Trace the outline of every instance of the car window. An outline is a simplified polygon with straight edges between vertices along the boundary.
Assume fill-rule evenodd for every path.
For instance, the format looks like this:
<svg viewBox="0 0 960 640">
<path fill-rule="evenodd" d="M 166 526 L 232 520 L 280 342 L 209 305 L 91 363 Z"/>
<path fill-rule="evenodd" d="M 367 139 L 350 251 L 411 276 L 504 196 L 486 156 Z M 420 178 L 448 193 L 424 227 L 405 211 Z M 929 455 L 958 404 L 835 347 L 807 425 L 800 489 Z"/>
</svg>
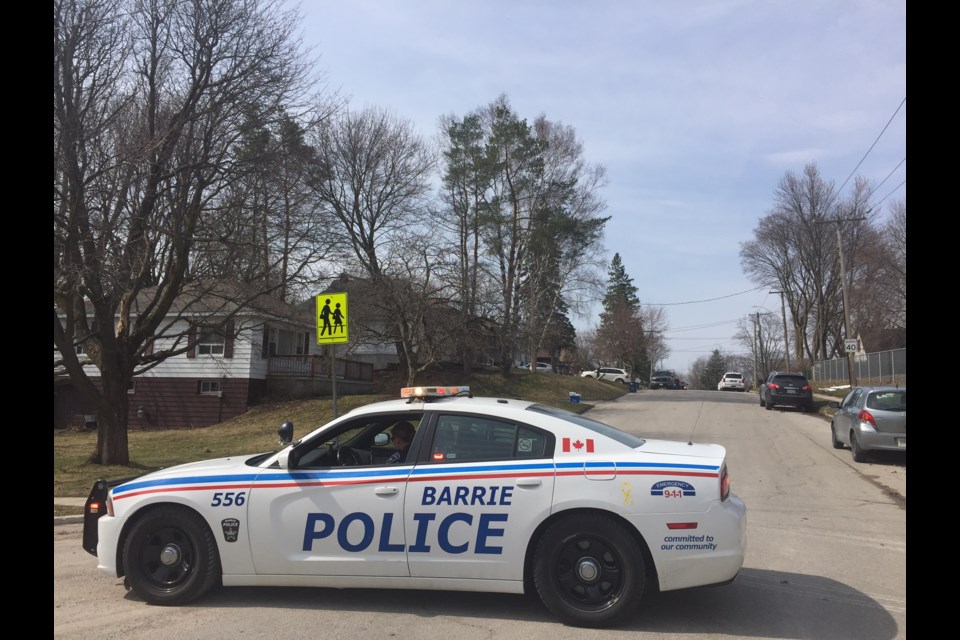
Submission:
<svg viewBox="0 0 960 640">
<path fill-rule="evenodd" d="M 843 403 L 843 407 L 854 407 L 859 405 L 861 398 L 863 390 L 859 388 L 852 391 L 846 398 Z"/>
<path fill-rule="evenodd" d="M 490 460 L 505 460 L 519 458 L 539 458 L 552 456 L 553 437 L 549 434 L 524 425 L 478 416 L 456 414 L 454 415 L 439 415 L 430 458 L 434 462 L 468 462 Z"/>
<path fill-rule="evenodd" d="M 874 392 L 868 395 L 866 406 L 870 409 L 893 411 L 906 411 L 906 390 L 894 390 L 892 391 L 880 391 Z"/>
<path fill-rule="evenodd" d="M 805 377 L 794 375 L 777 375 L 773 381 L 777 384 L 782 385 L 802 387 L 807 385 L 808 383 Z"/>
<path fill-rule="evenodd" d="M 741 374 L 737 373 L 729 373 L 725 375 L 726 378 L 735 379 L 740 379 L 742 378 Z"/>
</svg>

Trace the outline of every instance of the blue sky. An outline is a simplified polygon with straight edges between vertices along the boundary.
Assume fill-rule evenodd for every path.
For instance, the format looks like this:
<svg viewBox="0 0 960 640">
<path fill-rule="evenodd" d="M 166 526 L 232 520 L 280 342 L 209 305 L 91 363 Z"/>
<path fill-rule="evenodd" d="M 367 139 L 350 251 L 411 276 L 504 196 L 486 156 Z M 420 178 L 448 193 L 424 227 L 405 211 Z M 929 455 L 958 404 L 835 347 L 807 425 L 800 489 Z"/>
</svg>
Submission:
<svg viewBox="0 0 960 640">
<path fill-rule="evenodd" d="M 758 220 L 772 207 L 774 189 L 785 173 L 815 161 L 824 177 L 849 196 L 854 172 L 880 185 L 874 198 L 883 209 L 906 192 L 906 85 L 906 0 L 687 0 L 683 1 L 453 0 L 305 0 L 301 5 L 304 43 L 313 47 L 328 86 L 349 98 L 351 108 L 382 107 L 413 123 L 423 136 L 434 137 L 441 115 L 463 116 L 505 94 L 517 115 L 530 121 L 540 115 L 575 128 L 589 162 L 604 165 L 608 173 L 605 247 L 608 259 L 618 252 L 643 304 L 663 305 L 671 329 L 666 335 L 672 354 L 662 363 L 683 373 L 694 360 L 718 348 L 726 354 L 742 351 L 732 339 L 739 319 L 757 311 L 780 311 L 780 300 L 771 287 L 749 281 L 740 267 L 739 244 L 750 239 Z M 596 323 L 590 318 L 571 318 L 581 331 Z"/>
</svg>

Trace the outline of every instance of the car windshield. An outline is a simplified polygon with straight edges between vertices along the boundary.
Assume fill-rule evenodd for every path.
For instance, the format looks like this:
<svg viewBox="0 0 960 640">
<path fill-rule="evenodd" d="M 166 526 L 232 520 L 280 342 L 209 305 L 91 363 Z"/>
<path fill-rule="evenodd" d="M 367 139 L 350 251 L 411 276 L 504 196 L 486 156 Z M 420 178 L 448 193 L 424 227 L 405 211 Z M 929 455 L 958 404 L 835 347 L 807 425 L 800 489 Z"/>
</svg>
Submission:
<svg viewBox="0 0 960 640">
<path fill-rule="evenodd" d="M 876 391 L 869 394 L 867 400 L 866 406 L 870 409 L 890 411 L 906 411 L 906 390 L 891 390 L 889 391 Z"/>
<path fill-rule="evenodd" d="M 543 405 L 535 404 L 528 407 L 527 410 L 549 415 L 572 423 L 608 437 L 629 447 L 634 448 L 644 445 L 645 439 L 619 430 L 613 427 L 569 411 Z"/>
</svg>

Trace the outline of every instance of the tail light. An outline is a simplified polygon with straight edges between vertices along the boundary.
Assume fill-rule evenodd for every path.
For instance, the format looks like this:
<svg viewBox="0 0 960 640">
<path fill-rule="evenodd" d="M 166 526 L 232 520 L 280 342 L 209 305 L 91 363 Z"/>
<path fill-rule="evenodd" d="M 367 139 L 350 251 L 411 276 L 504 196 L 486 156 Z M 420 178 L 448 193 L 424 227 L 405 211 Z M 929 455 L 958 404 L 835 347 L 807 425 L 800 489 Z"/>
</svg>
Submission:
<svg viewBox="0 0 960 640">
<path fill-rule="evenodd" d="M 781 386 L 775 383 L 770 383 L 768 386 L 770 389 L 777 390 L 781 389 Z"/>
<path fill-rule="evenodd" d="M 862 422 L 866 422 L 870 424 L 875 428 L 877 427 L 875 420 L 871 414 L 866 410 L 861 410 L 857 417 L 858 421 Z"/>
<path fill-rule="evenodd" d="M 721 501 L 725 501 L 729 497 L 731 489 L 731 481 L 725 462 L 721 469 L 720 478 L 720 495 Z"/>
<path fill-rule="evenodd" d="M 812 386 L 808 384 L 801 389 L 804 391 L 812 391 Z"/>
</svg>

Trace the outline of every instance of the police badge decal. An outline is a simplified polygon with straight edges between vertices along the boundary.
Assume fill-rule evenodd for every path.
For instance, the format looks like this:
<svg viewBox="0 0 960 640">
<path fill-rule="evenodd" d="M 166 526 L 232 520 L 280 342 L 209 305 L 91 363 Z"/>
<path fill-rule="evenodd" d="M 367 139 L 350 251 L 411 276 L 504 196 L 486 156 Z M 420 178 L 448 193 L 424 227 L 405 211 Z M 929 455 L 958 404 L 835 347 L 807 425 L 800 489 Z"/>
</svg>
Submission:
<svg viewBox="0 0 960 640">
<path fill-rule="evenodd" d="M 228 542 L 237 542 L 239 531 L 239 520 L 234 518 L 229 518 L 222 520 L 221 524 L 225 541 Z"/>
</svg>

